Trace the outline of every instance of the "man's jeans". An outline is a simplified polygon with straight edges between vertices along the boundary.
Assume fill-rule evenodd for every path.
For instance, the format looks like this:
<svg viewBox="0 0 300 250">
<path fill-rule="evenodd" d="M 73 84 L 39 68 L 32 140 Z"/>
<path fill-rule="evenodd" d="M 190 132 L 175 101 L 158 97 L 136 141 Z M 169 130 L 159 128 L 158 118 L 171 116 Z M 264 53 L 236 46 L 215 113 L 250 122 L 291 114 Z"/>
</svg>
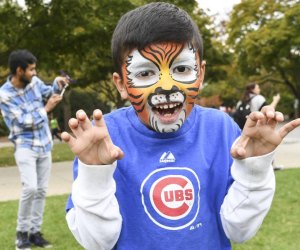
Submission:
<svg viewBox="0 0 300 250">
<path fill-rule="evenodd" d="M 51 151 L 46 153 L 39 153 L 35 152 L 30 149 L 26 148 L 17 148 L 15 152 L 15 158 L 20 174 L 22 189 L 19 205 L 17 225 L 17 231 L 27 232 L 31 231 L 33 233 L 40 231 L 43 219 L 43 215 L 45 203 L 46 192 L 48 187 L 48 183 L 50 175 L 52 159 L 51 155 Z"/>
</svg>

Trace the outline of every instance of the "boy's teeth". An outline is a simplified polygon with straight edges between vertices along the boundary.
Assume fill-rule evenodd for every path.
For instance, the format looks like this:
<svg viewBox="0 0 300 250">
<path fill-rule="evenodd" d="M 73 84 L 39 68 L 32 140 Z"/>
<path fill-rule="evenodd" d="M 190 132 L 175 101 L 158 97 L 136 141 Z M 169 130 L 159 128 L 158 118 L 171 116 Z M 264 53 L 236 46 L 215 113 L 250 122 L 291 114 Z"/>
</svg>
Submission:
<svg viewBox="0 0 300 250">
<path fill-rule="evenodd" d="M 166 109 L 173 108 L 177 106 L 177 104 L 171 104 L 173 103 L 169 104 L 166 104 L 157 106 L 157 108 L 162 109 Z"/>
</svg>

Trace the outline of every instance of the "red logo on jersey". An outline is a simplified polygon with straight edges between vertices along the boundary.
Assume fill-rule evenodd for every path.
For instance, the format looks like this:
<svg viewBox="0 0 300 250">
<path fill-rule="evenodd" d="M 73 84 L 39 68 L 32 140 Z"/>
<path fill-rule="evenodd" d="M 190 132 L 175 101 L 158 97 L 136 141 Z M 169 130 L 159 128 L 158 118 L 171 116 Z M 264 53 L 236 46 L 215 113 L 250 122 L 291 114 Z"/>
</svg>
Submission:
<svg viewBox="0 0 300 250">
<path fill-rule="evenodd" d="M 150 192 L 150 196 L 152 197 L 152 203 L 156 211 L 162 215 L 175 219 L 183 216 L 189 212 L 190 208 L 193 204 L 194 198 L 194 191 L 192 186 L 189 180 L 181 176 L 167 176 L 160 179 L 156 182 L 153 185 Z"/>
<path fill-rule="evenodd" d="M 162 228 L 170 230 L 179 230 L 190 226 L 195 220 L 198 215 L 200 207 L 200 183 L 197 175 L 192 169 L 181 167 L 167 167 L 157 169 L 149 174 L 142 183 L 140 188 L 142 203 L 146 214 L 148 215 L 152 222 Z"/>
</svg>

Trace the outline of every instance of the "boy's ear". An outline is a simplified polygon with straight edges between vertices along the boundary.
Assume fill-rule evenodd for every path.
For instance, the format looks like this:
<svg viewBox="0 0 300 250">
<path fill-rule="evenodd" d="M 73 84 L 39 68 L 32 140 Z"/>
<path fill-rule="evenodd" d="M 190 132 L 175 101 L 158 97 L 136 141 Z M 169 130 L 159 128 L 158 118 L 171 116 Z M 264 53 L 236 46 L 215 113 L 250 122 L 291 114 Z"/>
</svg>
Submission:
<svg viewBox="0 0 300 250">
<path fill-rule="evenodd" d="M 205 72 L 206 61 L 203 60 L 201 63 L 200 68 L 200 74 L 199 78 L 201 79 L 201 83 L 200 88 L 201 90 L 202 85 L 204 80 Z"/>
<path fill-rule="evenodd" d="M 126 99 L 128 98 L 128 94 L 126 89 L 125 84 L 122 79 L 120 75 L 118 73 L 114 72 L 113 75 L 113 81 L 120 94 L 122 99 Z"/>
</svg>

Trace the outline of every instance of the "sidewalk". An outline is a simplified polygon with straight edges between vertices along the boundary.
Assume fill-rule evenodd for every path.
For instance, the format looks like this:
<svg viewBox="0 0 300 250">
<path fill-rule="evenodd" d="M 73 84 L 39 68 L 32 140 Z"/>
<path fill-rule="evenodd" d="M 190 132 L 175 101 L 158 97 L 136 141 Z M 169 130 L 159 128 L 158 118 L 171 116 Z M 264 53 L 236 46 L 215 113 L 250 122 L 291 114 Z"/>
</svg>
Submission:
<svg viewBox="0 0 300 250">
<path fill-rule="evenodd" d="M 71 193 L 71 187 L 73 180 L 73 173 L 72 169 L 73 161 L 63 162 L 53 163 L 51 173 L 47 195 L 48 196 L 67 194 Z M 0 201 L 15 200 L 19 199 L 21 187 L 19 172 L 17 167 L 5 167 L 0 169 Z"/>
</svg>

